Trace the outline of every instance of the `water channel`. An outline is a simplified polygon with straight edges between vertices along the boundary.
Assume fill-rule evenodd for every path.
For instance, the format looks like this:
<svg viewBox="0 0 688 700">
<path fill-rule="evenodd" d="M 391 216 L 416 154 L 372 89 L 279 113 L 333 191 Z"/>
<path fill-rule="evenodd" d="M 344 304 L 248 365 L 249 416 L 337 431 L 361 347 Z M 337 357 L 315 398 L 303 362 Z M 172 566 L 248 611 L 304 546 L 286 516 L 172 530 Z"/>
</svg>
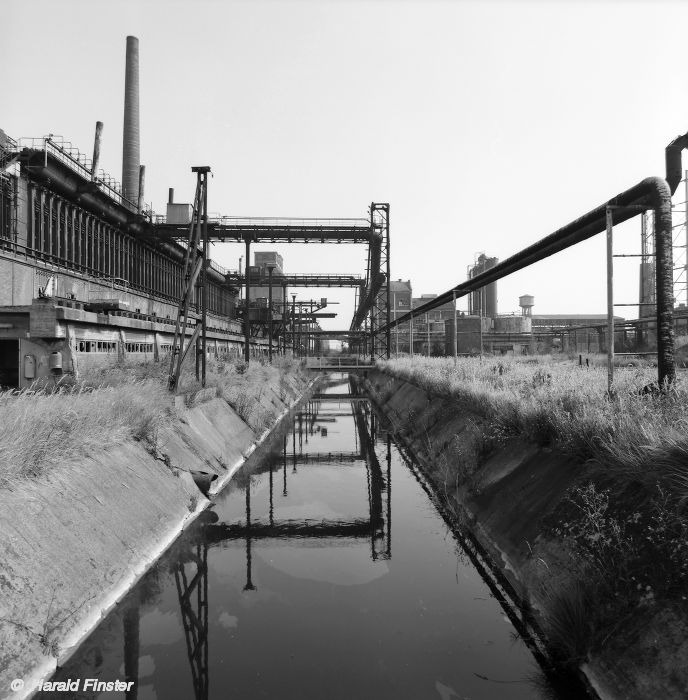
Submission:
<svg viewBox="0 0 688 700">
<path fill-rule="evenodd" d="M 253 455 L 200 521 L 179 539 L 152 570 L 90 636 L 53 680 L 80 678 L 136 681 L 129 693 L 84 693 L 74 697 L 124 697 L 128 700 L 236 698 L 370 699 L 513 700 L 564 697 L 548 686 L 514 617 L 498 602 L 494 587 L 488 586 L 424 490 L 419 473 L 398 448 L 367 400 L 349 397 L 349 382 L 342 377 L 329 380 L 315 396 L 298 408 L 280 433 Z M 45 693 L 41 697 L 53 699 L 61 694 Z"/>
</svg>

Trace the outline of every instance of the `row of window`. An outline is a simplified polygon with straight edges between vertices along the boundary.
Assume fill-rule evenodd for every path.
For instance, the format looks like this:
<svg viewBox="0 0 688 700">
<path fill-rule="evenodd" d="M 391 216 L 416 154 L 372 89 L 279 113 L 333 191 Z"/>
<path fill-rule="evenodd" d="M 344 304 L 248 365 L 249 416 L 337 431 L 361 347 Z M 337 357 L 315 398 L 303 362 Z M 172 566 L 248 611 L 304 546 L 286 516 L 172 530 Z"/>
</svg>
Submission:
<svg viewBox="0 0 688 700">
<path fill-rule="evenodd" d="M 35 186 L 31 190 L 33 202 L 27 234 L 27 247 L 35 252 L 37 257 L 47 259 L 61 265 L 83 269 L 93 273 L 126 280 L 131 287 L 177 300 L 181 296 L 183 284 L 183 267 L 181 263 L 156 250 L 47 190 Z M 228 288 L 209 281 L 207 288 L 207 306 L 209 311 L 229 316 L 233 299 Z"/>
<path fill-rule="evenodd" d="M 92 341 L 82 340 L 77 342 L 77 351 L 89 353 L 117 353 L 118 349 L 118 341 Z M 127 353 L 153 353 L 154 343 L 125 342 L 125 348 Z M 163 350 L 172 348 L 170 344 L 164 344 L 160 347 Z"/>
<path fill-rule="evenodd" d="M 118 341 L 96 341 L 80 340 L 77 344 L 77 351 L 84 353 L 117 353 L 118 349 Z M 154 351 L 154 344 L 142 342 L 125 342 L 125 348 L 127 353 L 148 353 L 152 354 Z M 169 353 L 172 347 L 171 343 L 162 343 L 160 346 L 161 353 Z M 233 349 L 223 348 L 217 348 L 218 352 L 223 354 L 231 351 Z M 212 352 L 213 348 L 209 346 L 208 350 Z"/>
<path fill-rule="evenodd" d="M 78 341 L 77 348 L 78 352 L 101 353 L 116 353 L 118 343 L 114 341 Z"/>
</svg>

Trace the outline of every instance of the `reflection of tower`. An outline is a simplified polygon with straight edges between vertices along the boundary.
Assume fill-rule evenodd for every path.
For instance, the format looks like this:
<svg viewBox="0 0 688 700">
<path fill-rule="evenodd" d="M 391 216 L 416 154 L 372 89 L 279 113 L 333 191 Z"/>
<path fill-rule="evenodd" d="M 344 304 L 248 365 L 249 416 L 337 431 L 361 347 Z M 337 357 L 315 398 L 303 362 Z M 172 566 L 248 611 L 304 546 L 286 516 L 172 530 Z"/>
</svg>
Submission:
<svg viewBox="0 0 688 700">
<path fill-rule="evenodd" d="M 247 591 L 257 590 L 252 581 L 252 562 L 251 539 L 251 514 L 250 493 L 251 479 L 249 475 L 246 487 L 246 571 L 246 583 L 243 590 Z"/>
<path fill-rule="evenodd" d="M 191 551 L 189 560 L 179 562 L 174 571 L 186 641 L 188 658 L 191 667 L 194 690 L 196 700 L 207 700 L 209 679 L 208 664 L 208 594 L 207 571 L 207 543 L 204 542 Z M 187 566 L 189 566 L 190 576 L 187 576 Z"/>
<path fill-rule="evenodd" d="M 287 497 L 287 437 L 286 432 L 283 441 L 283 497 Z"/>
<path fill-rule="evenodd" d="M 386 478 L 383 474 L 374 446 L 376 430 L 376 416 L 367 402 L 353 401 L 352 406 L 361 449 L 361 454 L 365 461 L 367 473 L 371 534 L 371 551 L 373 560 L 391 558 L 391 453 L 388 449 L 388 466 Z M 386 498 L 386 509 L 382 504 Z"/>
<path fill-rule="evenodd" d="M 139 625 L 140 617 L 138 600 L 136 603 L 126 608 L 123 616 L 124 638 L 124 659 L 125 681 L 128 683 L 133 681 L 133 685 L 125 693 L 126 700 L 137 700 L 138 691 L 137 690 L 139 678 Z"/>
</svg>

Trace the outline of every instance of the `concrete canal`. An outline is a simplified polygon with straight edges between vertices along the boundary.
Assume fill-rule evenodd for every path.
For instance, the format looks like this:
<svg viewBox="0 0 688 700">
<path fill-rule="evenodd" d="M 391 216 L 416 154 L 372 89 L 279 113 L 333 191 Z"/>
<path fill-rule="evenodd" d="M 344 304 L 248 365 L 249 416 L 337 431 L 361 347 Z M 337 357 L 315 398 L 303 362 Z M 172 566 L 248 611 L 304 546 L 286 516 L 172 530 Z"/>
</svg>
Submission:
<svg viewBox="0 0 688 700">
<path fill-rule="evenodd" d="M 566 697 L 548 683 L 536 660 L 539 655 L 513 610 L 499 604 L 500 592 L 478 569 L 434 506 L 417 469 L 398 448 L 367 400 L 348 398 L 349 383 L 341 377 L 329 380 L 317 394 L 295 411 L 281 432 L 255 453 L 197 524 L 180 538 L 155 567 L 89 637 L 52 680 L 95 678 L 104 681 L 135 681 L 125 695 L 127 699 L 224 698 L 356 698 L 518 699 Z M 77 697 L 99 697 L 98 692 L 85 692 Z M 55 698 L 58 694 L 45 692 L 38 697 Z"/>
</svg>

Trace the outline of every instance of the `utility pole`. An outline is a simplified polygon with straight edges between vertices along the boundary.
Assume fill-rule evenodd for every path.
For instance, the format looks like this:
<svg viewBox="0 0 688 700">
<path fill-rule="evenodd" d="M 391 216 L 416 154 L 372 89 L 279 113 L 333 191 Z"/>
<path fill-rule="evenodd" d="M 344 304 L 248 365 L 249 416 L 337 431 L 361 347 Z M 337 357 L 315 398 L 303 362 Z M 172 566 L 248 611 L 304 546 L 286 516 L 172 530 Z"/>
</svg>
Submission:
<svg viewBox="0 0 688 700">
<path fill-rule="evenodd" d="M 291 316 L 292 338 L 292 352 L 293 356 L 296 356 L 296 325 L 295 308 L 295 304 L 296 294 L 292 293 L 292 312 Z"/>
<path fill-rule="evenodd" d="M 410 320 L 410 354 L 412 358 L 414 355 L 414 349 L 413 316 L 413 301 L 411 301 Z"/>
<path fill-rule="evenodd" d="M 607 266 L 607 335 L 608 393 L 611 398 L 614 376 L 614 315 L 613 292 L 613 217 L 611 207 L 606 207 L 606 244 Z"/>
<path fill-rule="evenodd" d="M 457 321 L 457 305 L 456 292 L 457 291 L 453 290 L 453 317 L 454 321 L 453 326 L 454 333 L 453 344 L 453 354 L 454 362 L 456 363 L 457 356 L 458 352 L 457 345 L 458 334 Z"/>
<path fill-rule="evenodd" d="M 427 311 L 425 314 L 426 325 L 426 329 L 427 351 L 427 356 L 430 357 L 430 334 L 429 315 Z"/>
<path fill-rule="evenodd" d="M 268 305 L 268 341 L 269 339 L 268 356 L 269 362 L 272 363 L 273 347 L 272 348 L 273 338 L 273 302 L 272 277 L 275 265 L 267 265 L 269 285 L 268 288 L 269 292 Z"/>
<path fill-rule="evenodd" d="M 479 291 L 479 326 L 480 348 L 480 358 L 483 359 L 483 326 L 482 322 L 483 318 L 483 287 Z"/>
<path fill-rule="evenodd" d="M 244 358 L 247 363 L 250 362 L 250 278 L 250 264 L 250 236 L 246 235 L 245 241 L 246 251 L 246 263 L 245 286 L 245 307 L 244 330 L 245 341 L 244 348 Z"/>
</svg>

